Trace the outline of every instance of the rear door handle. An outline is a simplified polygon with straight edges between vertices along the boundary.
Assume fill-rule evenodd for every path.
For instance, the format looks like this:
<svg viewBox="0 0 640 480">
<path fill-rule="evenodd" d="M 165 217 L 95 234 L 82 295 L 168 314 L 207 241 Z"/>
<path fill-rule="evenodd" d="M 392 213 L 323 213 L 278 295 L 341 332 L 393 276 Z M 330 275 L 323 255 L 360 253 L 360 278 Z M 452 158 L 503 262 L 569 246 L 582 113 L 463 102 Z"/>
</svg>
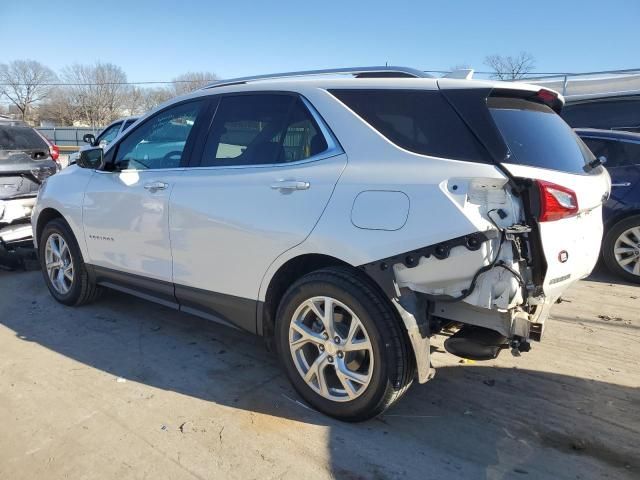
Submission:
<svg viewBox="0 0 640 480">
<path fill-rule="evenodd" d="M 631 186 L 631 182 L 622 182 L 618 183 L 612 183 L 611 187 L 627 187 Z"/>
<path fill-rule="evenodd" d="M 167 189 L 168 185 L 167 183 L 158 181 L 159 182 L 152 182 L 144 185 L 144 188 L 152 193 L 159 190 L 163 190 Z"/>
<path fill-rule="evenodd" d="M 284 181 L 279 181 L 271 185 L 271 188 L 275 190 L 287 191 L 302 190 L 306 190 L 310 188 L 310 182 L 291 180 L 282 180 Z"/>
</svg>

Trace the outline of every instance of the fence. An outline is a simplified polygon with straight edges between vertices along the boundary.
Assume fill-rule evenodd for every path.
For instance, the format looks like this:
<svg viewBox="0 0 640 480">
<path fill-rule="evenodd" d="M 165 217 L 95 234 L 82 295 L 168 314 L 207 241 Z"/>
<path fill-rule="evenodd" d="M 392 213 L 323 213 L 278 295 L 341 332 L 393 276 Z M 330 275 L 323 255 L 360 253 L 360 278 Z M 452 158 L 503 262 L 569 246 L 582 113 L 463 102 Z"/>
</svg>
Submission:
<svg viewBox="0 0 640 480">
<path fill-rule="evenodd" d="M 101 130 L 87 127 L 37 127 L 37 130 L 50 140 L 55 144 L 61 147 L 70 147 L 64 150 L 76 150 L 72 147 L 78 147 L 84 145 L 84 143 L 82 139 L 85 134 L 89 133 L 96 135 Z"/>
</svg>

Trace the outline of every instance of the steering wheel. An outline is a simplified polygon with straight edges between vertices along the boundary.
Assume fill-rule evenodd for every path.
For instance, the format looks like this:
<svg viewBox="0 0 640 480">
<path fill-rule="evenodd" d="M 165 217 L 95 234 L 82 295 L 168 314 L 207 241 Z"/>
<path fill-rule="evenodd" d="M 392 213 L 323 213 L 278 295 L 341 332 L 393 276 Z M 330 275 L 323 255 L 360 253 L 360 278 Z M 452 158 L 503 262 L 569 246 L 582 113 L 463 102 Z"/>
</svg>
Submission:
<svg viewBox="0 0 640 480">
<path fill-rule="evenodd" d="M 177 164 L 174 166 L 178 166 L 180 162 L 182 155 L 183 151 L 172 151 L 163 156 L 162 163 L 166 165 L 169 164 L 174 165 L 176 162 L 177 159 Z"/>
</svg>

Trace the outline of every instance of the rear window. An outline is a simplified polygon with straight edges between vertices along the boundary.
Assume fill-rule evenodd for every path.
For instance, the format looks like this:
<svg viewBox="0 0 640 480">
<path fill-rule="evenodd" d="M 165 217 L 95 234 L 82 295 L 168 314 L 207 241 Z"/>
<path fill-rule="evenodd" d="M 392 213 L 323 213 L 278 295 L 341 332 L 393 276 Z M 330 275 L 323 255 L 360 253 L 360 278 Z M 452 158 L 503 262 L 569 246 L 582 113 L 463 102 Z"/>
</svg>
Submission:
<svg viewBox="0 0 640 480">
<path fill-rule="evenodd" d="M 48 146 L 44 140 L 30 127 L 14 126 L 0 126 L 0 150 L 26 150 L 41 149 L 48 151 Z"/>
<path fill-rule="evenodd" d="M 552 110 L 547 106 L 520 99 L 495 97 L 488 99 L 489 110 L 509 149 L 510 156 L 506 163 L 519 164 L 573 173 L 587 173 L 586 164 L 595 158 L 586 146 L 566 123 Z"/>
<path fill-rule="evenodd" d="M 398 146 L 415 153 L 438 157 L 478 162 L 490 162 L 486 152 L 439 91 L 401 90 L 329 90 L 332 94 L 351 109 L 386 138 Z"/>
</svg>

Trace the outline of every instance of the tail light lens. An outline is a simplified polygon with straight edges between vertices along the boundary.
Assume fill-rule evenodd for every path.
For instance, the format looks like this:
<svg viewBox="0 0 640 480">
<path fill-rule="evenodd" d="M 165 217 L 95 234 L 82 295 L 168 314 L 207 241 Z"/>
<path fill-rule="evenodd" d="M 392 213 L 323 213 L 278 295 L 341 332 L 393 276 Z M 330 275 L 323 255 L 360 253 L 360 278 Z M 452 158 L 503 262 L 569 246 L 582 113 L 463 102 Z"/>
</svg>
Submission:
<svg viewBox="0 0 640 480">
<path fill-rule="evenodd" d="M 568 188 L 547 181 L 537 180 L 540 196 L 540 210 L 539 221 L 543 222 L 557 220 L 575 215 L 579 212 L 577 197 L 574 191 Z"/>
<path fill-rule="evenodd" d="M 59 158 L 59 147 L 56 145 L 52 144 L 51 146 L 50 144 L 50 155 L 53 160 L 57 162 L 58 162 Z"/>
</svg>

